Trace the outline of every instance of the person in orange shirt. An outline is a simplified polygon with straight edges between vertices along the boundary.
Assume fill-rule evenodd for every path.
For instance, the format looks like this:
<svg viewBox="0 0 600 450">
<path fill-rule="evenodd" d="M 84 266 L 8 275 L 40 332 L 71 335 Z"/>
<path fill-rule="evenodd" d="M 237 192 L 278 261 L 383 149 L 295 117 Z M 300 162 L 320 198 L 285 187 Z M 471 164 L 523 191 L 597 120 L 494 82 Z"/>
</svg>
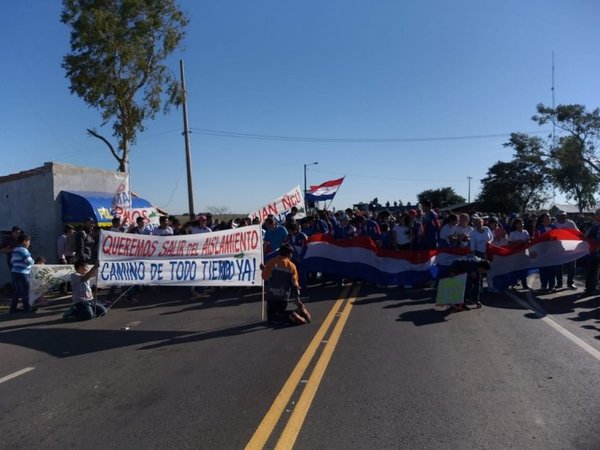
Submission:
<svg viewBox="0 0 600 450">
<path fill-rule="evenodd" d="M 275 258 L 269 260 L 265 265 L 261 265 L 263 279 L 266 283 L 267 307 L 267 320 L 270 322 L 290 322 L 293 324 L 304 324 L 311 321 L 311 317 L 306 307 L 300 300 L 300 293 L 298 272 L 295 265 L 291 260 L 293 253 L 292 249 L 288 244 L 283 244 L 279 247 L 278 254 Z M 292 311 L 286 311 L 287 303 L 292 293 L 296 298 L 297 309 Z"/>
</svg>

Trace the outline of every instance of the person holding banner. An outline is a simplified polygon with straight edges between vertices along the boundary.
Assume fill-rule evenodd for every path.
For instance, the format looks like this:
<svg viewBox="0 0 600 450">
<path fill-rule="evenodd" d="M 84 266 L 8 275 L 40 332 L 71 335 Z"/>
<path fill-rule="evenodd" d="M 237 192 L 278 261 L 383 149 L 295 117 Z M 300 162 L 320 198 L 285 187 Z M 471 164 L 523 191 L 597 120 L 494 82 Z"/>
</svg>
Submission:
<svg viewBox="0 0 600 450">
<path fill-rule="evenodd" d="M 291 260 L 293 252 L 292 248 L 288 244 L 283 244 L 279 247 L 278 256 L 269 260 L 264 266 L 261 265 L 263 279 L 266 283 L 267 301 L 267 320 L 270 322 L 287 322 L 293 324 L 303 324 L 311 322 L 311 316 L 304 304 L 300 300 L 300 292 L 298 274 L 296 267 Z M 286 311 L 288 300 L 291 294 L 295 295 L 296 301 L 297 309 L 293 311 Z"/>
<path fill-rule="evenodd" d="M 94 303 L 92 291 L 89 280 L 96 275 L 98 268 L 98 262 L 88 271 L 88 266 L 85 260 L 77 260 L 74 265 L 75 271 L 71 276 L 72 294 L 74 315 L 80 320 L 89 320 L 95 317 L 105 316 L 107 309 L 104 305 L 98 303 Z"/>
</svg>

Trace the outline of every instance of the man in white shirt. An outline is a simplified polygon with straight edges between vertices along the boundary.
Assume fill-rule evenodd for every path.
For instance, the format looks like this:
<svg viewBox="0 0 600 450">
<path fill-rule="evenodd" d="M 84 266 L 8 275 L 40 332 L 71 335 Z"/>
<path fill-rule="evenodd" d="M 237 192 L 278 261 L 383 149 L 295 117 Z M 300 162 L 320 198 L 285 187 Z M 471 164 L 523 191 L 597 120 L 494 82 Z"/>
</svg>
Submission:
<svg viewBox="0 0 600 450">
<path fill-rule="evenodd" d="M 199 215 L 193 223 L 192 229 L 191 230 L 191 234 L 196 234 L 212 232 L 211 227 L 210 229 L 207 225 L 207 217 L 203 215 Z"/>
<path fill-rule="evenodd" d="M 165 216 L 160 216 L 159 221 L 159 226 L 153 229 L 151 233 L 152 235 L 159 236 L 171 236 L 175 233 L 173 233 L 173 229 L 168 225 L 168 218 Z"/>
</svg>

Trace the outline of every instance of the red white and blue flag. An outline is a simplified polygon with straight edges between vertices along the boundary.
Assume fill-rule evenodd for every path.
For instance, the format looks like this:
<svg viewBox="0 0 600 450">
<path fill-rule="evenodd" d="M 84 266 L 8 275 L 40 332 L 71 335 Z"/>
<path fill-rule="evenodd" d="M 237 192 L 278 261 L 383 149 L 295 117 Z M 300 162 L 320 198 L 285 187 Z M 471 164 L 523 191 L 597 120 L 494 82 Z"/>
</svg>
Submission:
<svg viewBox="0 0 600 450">
<path fill-rule="evenodd" d="M 327 181 L 317 186 L 311 186 L 309 191 L 306 195 L 306 199 L 317 202 L 318 201 L 323 201 L 332 200 L 335 196 L 339 188 L 344 180 L 344 177 L 338 179 Z"/>
<path fill-rule="evenodd" d="M 487 257 L 491 264 L 491 269 L 488 274 L 488 278 L 495 289 L 503 290 L 516 284 L 519 279 L 532 271 L 542 267 L 559 266 L 579 259 L 597 250 L 595 243 L 589 240 L 580 231 L 569 229 L 556 229 L 545 233 L 527 243 L 514 247 L 500 247 L 489 245 L 487 249 Z"/>
<path fill-rule="evenodd" d="M 300 265 L 300 270 L 305 273 L 321 272 L 343 278 L 358 279 L 384 285 L 412 285 L 447 276 L 450 264 L 458 259 L 473 258 L 468 248 L 438 249 L 429 251 L 391 250 L 378 248 L 368 236 L 362 236 L 351 239 L 335 240 L 331 235 L 317 234 L 309 238 L 307 251 Z M 587 240 L 583 234 L 574 230 L 561 229 L 548 232 L 527 244 L 511 248 L 488 246 L 487 255 L 491 265 L 488 278 L 495 289 L 503 290 L 515 284 L 520 277 L 541 267 L 559 265 L 574 261 L 597 250 L 594 244 Z"/>
<path fill-rule="evenodd" d="M 361 236 L 350 239 L 335 240 L 330 234 L 318 234 L 310 237 L 308 241 L 308 247 L 304 257 L 300 264 L 300 270 L 305 273 L 311 273 L 319 272 L 344 278 L 363 280 L 383 285 L 411 285 L 428 281 L 443 275 L 444 271 L 457 259 L 467 258 L 470 250 L 466 248 L 431 250 L 432 251 L 391 250 L 378 248 L 368 236 Z"/>
</svg>

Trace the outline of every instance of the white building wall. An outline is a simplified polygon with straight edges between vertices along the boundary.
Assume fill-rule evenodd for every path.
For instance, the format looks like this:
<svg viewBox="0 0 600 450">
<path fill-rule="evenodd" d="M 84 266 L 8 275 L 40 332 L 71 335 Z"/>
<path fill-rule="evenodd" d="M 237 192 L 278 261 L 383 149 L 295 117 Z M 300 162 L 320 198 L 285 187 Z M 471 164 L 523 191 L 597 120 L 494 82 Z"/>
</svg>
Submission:
<svg viewBox="0 0 600 450">
<path fill-rule="evenodd" d="M 62 233 L 63 225 L 60 191 L 81 191 L 114 192 L 116 184 L 116 172 L 49 162 L 38 168 L 10 175 L 0 177 L 0 232 L 9 231 L 15 224 L 23 229 L 25 233 L 32 237 L 31 253 L 33 257 L 44 256 L 50 264 L 57 262 L 56 251 L 56 238 Z M 10 275 L 5 259 L 5 254 L 0 254 L 0 286 L 10 281 Z"/>
</svg>

